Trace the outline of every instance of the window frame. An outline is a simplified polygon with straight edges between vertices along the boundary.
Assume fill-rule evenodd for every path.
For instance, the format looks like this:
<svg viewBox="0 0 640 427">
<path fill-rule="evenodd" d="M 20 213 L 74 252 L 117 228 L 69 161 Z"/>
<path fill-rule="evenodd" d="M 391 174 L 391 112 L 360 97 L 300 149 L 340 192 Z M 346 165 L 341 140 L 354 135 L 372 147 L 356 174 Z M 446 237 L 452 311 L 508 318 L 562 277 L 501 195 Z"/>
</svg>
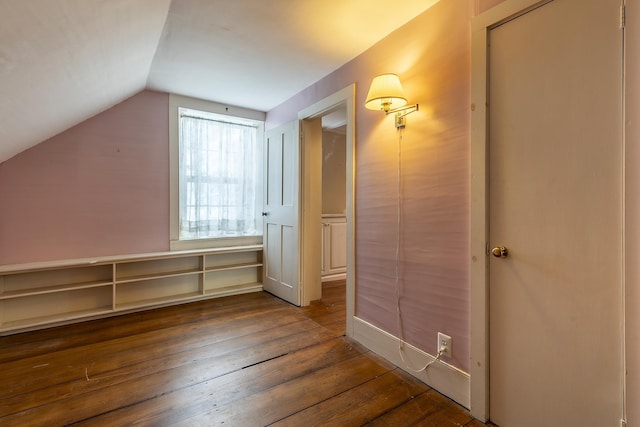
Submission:
<svg viewBox="0 0 640 427">
<path fill-rule="evenodd" d="M 169 150 L 170 172 L 170 234 L 169 238 L 170 250 L 201 249 L 234 246 L 238 246 L 262 244 L 263 240 L 262 235 L 250 236 L 226 237 L 180 240 L 179 219 L 179 115 L 179 109 L 184 108 L 222 115 L 229 117 L 230 121 L 236 120 L 240 122 L 254 122 L 258 128 L 258 142 L 264 141 L 264 124 L 266 113 L 254 110 L 246 109 L 179 95 L 169 94 Z M 262 200 L 260 196 L 257 204 L 262 207 Z"/>
</svg>

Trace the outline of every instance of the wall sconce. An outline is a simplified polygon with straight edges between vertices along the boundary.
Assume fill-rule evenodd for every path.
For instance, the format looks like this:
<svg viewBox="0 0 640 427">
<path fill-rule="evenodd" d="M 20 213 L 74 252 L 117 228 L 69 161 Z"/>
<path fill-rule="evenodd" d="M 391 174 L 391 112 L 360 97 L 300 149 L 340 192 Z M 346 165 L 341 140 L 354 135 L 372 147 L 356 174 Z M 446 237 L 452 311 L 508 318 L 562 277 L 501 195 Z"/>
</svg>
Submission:
<svg viewBox="0 0 640 427">
<path fill-rule="evenodd" d="M 388 73 L 377 76 L 372 80 L 365 104 L 365 108 L 373 110 L 383 110 L 385 114 L 396 113 L 395 125 L 397 129 L 402 129 L 406 126 L 405 116 L 419 109 L 418 104 L 406 106 L 407 101 L 399 77 L 395 74 Z"/>
</svg>

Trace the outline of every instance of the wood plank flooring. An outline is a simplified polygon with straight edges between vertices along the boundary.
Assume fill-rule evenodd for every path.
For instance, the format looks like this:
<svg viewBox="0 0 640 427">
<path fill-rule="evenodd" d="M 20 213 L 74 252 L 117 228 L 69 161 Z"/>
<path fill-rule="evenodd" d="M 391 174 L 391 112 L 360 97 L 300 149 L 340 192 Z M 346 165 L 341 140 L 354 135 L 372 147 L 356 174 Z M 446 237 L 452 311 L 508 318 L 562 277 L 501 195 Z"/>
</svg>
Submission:
<svg viewBox="0 0 640 427">
<path fill-rule="evenodd" d="M 0 426 L 117 426 L 134 424 L 156 426 L 297 426 L 320 425 L 345 426 L 484 426 L 471 418 L 466 410 L 344 336 L 345 322 L 344 282 L 324 284 L 323 299 L 305 308 L 296 308 L 266 293 L 256 293 L 210 300 L 0 338 Z"/>
</svg>

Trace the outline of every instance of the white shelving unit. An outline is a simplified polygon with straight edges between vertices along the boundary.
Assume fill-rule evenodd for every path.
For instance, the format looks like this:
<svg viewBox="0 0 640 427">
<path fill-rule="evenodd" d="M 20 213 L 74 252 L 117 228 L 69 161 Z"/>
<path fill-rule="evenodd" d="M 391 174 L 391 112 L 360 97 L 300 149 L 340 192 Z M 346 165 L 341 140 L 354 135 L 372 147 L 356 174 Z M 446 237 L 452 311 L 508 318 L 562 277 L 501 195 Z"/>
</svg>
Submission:
<svg viewBox="0 0 640 427">
<path fill-rule="evenodd" d="M 141 254 L 126 256 L 93 258 L 0 266 L 0 336 L 8 334 L 139 310 L 203 299 L 258 291 L 262 291 L 262 245 Z"/>
</svg>

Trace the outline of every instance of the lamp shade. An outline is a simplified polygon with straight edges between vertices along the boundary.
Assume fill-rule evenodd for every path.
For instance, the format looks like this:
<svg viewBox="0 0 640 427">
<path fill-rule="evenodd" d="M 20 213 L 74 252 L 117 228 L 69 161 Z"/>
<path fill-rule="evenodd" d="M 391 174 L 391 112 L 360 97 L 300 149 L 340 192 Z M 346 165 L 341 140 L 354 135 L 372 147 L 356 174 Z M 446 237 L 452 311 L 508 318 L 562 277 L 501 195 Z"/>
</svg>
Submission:
<svg viewBox="0 0 640 427">
<path fill-rule="evenodd" d="M 392 109 L 399 108 L 405 106 L 407 102 L 399 77 L 395 74 L 383 74 L 373 78 L 365 103 L 365 108 L 373 110 L 383 110 L 386 112 Z"/>
</svg>

